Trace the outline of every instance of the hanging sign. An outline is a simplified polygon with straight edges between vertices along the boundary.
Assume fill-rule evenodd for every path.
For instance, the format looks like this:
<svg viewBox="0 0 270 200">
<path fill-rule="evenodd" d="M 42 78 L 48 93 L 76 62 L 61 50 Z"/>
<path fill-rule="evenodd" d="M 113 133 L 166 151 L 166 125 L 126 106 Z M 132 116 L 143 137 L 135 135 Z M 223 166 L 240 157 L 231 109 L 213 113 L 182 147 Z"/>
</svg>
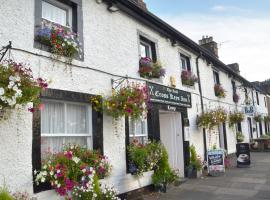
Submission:
<svg viewBox="0 0 270 200">
<path fill-rule="evenodd" d="M 244 108 L 244 112 L 245 114 L 250 116 L 254 116 L 255 111 L 255 107 L 253 106 L 245 106 Z"/>
<path fill-rule="evenodd" d="M 208 170 L 209 175 L 214 176 L 218 176 L 225 172 L 224 155 L 224 150 L 220 150 L 216 149 L 217 150 L 208 150 L 207 154 L 207 158 Z"/>
<path fill-rule="evenodd" d="M 236 153 L 237 159 L 237 167 L 241 168 L 245 167 L 249 167 L 251 162 L 250 161 L 250 148 L 249 143 L 240 143 L 236 144 L 236 146 L 237 151 Z"/>
<path fill-rule="evenodd" d="M 150 99 L 151 102 L 164 104 L 171 105 L 187 107 L 191 107 L 191 93 L 173 88 L 168 87 L 161 85 L 156 84 L 148 82 L 147 84 L 149 93 Z"/>
</svg>

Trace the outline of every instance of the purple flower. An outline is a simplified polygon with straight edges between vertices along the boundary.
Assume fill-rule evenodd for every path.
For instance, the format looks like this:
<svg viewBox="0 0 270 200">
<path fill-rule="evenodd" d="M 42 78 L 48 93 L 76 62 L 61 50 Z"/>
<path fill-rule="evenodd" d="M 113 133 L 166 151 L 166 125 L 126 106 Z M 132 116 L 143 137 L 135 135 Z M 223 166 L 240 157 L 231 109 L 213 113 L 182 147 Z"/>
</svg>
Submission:
<svg viewBox="0 0 270 200">
<path fill-rule="evenodd" d="M 51 29 L 47 27 L 40 29 L 37 31 L 37 36 L 41 37 L 45 37 L 50 38 L 51 36 Z"/>
</svg>

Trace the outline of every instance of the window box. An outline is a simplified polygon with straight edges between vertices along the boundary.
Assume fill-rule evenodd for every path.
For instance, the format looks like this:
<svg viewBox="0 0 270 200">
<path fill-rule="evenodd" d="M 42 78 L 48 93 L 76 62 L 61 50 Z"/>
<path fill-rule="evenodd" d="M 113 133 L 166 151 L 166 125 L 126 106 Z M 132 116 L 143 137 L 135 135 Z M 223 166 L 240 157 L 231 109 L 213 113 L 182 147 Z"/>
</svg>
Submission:
<svg viewBox="0 0 270 200">
<path fill-rule="evenodd" d="M 237 93 L 234 93 L 233 96 L 233 100 L 236 104 L 237 102 L 238 104 L 240 97 Z"/>
<path fill-rule="evenodd" d="M 183 70 L 181 76 L 182 84 L 185 85 L 190 86 L 194 86 L 195 84 L 198 80 L 198 79 L 191 71 L 187 70 Z"/>
<path fill-rule="evenodd" d="M 140 62 L 139 70 L 140 71 L 138 71 L 141 77 L 146 78 L 153 79 L 151 78 L 158 79 L 165 76 L 166 71 L 165 70 L 159 62 L 152 62 L 152 59 L 148 57 L 143 57 L 145 58 L 141 58 L 139 64 Z"/>
<path fill-rule="evenodd" d="M 225 98 L 226 96 L 226 92 L 223 87 L 219 84 L 215 84 L 214 89 L 215 93 L 215 97 L 216 96 L 220 98 Z"/>
</svg>

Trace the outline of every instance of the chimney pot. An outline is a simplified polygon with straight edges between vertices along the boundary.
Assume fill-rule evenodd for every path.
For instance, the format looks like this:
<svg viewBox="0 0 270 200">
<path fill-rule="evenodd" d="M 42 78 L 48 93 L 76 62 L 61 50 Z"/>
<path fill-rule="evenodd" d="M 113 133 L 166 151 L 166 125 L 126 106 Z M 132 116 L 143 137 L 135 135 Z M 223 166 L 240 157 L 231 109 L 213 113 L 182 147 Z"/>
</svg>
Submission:
<svg viewBox="0 0 270 200">
<path fill-rule="evenodd" d="M 212 36 L 210 36 L 206 35 L 204 38 L 204 35 L 200 41 L 199 39 L 199 45 L 205 48 L 211 52 L 217 57 L 218 57 L 218 46 L 216 42 L 214 41 Z"/>
</svg>

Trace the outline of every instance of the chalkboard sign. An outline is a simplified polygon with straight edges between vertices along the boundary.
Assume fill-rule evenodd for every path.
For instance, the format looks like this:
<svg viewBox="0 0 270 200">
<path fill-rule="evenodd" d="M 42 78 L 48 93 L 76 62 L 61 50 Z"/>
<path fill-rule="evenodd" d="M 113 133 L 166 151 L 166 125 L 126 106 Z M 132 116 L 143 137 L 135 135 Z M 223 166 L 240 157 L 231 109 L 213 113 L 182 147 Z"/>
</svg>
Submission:
<svg viewBox="0 0 270 200">
<path fill-rule="evenodd" d="M 249 167 L 251 162 L 250 159 L 250 148 L 249 143 L 239 143 L 236 145 L 237 153 L 236 151 L 237 161 L 237 167 L 241 168 L 245 167 Z"/>
<path fill-rule="evenodd" d="M 221 174 L 225 172 L 224 157 L 224 151 L 222 150 L 209 150 L 207 153 L 207 157 L 208 171 L 209 175 L 215 176 L 219 176 Z"/>
</svg>

